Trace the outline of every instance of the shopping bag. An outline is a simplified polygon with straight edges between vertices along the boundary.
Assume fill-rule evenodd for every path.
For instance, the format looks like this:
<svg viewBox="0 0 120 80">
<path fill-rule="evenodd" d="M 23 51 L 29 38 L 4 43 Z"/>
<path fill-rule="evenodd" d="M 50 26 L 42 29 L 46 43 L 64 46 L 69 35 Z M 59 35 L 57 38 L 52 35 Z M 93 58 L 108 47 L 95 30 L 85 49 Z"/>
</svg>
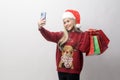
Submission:
<svg viewBox="0 0 120 80">
<path fill-rule="evenodd" d="M 105 41 L 105 42 L 107 46 L 110 41 L 108 37 L 106 35 L 102 30 L 97 30 L 98 36 L 99 34 L 104 41 Z"/>
<path fill-rule="evenodd" d="M 97 36 L 93 36 L 94 46 L 94 53 L 95 55 L 99 55 L 100 53 L 100 48 Z"/>
<path fill-rule="evenodd" d="M 90 44 L 89 48 L 90 46 L 88 53 L 86 53 L 86 56 L 93 55 L 99 55 L 103 53 L 108 47 L 108 45 L 110 41 L 109 39 L 102 30 L 98 30 L 92 29 L 88 31 L 90 34 Z M 94 48 L 94 52 L 93 53 L 93 48 Z M 93 39 L 93 40 L 92 41 L 92 39 Z M 94 47 L 93 46 L 94 44 Z"/>
<path fill-rule="evenodd" d="M 90 47 L 89 51 L 86 55 L 88 56 L 93 55 L 99 55 L 100 53 L 100 45 L 98 39 L 98 37 L 96 35 L 92 36 L 91 34 L 90 39 Z"/>
<path fill-rule="evenodd" d="M 97 30 L 96 33 L 98 36 L 98 40 L 100 47 L 101 55 L 108 47 L 108 45 L 110 41 L 109 39 L 102 30 Z"/>
<path fill-rule="evenodd" d="M 93 36 L 91 34 L 90 39 L 90 47 L 89 52 L 85 55 L 89 56 L 90 55 L 94 55 L 94 45 Z"/>
</svg>

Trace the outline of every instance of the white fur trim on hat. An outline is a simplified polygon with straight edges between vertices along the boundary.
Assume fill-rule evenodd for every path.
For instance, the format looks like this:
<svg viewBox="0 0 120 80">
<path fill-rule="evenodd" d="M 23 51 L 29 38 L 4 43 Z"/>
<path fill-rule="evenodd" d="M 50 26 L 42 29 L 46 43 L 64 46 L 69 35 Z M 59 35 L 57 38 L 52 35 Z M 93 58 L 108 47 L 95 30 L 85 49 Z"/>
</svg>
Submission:
<svg viewBox="0 0 120 80">
<path fill-rule="evenodd" d="M 75 19 L 75 16 L 70 12 L 65 12 L 62 17 L 62 19 L 68 18 L 72 18 Z"/>
</svg>

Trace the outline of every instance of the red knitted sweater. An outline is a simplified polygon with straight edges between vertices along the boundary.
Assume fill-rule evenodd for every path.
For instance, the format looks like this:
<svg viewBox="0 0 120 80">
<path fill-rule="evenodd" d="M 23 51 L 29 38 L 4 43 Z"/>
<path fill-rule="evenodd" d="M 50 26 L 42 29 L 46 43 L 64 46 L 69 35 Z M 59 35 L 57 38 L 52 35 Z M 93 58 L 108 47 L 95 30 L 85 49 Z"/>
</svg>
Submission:
<svg viewBox="0 0 120 80">
<path fill-rule="evenodd" d="M 57 71 L 61 72 L 72 73 L 80 74 L 81 71 L 83 66 L 83 53 L 84 53 L 88 52 L 90 43 L 89 44 L 90 37 L 88 32 L 71 32 L 69 33 L 69 37 L 68 41 L 64 44 L 62 52 L 58 47 L 58 44 L 57 44 L 58 42 L 62 36 L 63 34 L 63 32 L 51 32 L 45 29 L 46 28 L 42 28 L 40 29 L 39 30 L 45 39 L 52 42 L 56 43 L 57 45 L 56 47 L 56 63 Z"/>
</svg>

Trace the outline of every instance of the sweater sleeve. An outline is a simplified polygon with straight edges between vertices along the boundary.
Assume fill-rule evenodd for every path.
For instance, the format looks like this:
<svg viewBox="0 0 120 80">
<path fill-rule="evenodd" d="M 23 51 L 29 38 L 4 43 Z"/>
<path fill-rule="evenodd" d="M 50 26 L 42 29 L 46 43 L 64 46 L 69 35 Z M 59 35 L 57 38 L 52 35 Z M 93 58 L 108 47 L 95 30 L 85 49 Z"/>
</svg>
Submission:
<svg viewBox="0 0 120 80">
<path fill-rule="evenodd" d="M 40 32 L 45 39 L 52 42 L 58 43 L 59 39 L 62 37 L 63 33 L 64 32 L 51 32 L 42 27 L 43 28 L 39 29 Z"/>
<path fill-rule="evenodd" d="M 79 50 L 84 53 L 87 53 L 89 51 L 90 45 L 90 36 L 89 32 L 85 31 L 87 32 L 83 32 L 81 38 L 79 45 Z"/>
</svg>

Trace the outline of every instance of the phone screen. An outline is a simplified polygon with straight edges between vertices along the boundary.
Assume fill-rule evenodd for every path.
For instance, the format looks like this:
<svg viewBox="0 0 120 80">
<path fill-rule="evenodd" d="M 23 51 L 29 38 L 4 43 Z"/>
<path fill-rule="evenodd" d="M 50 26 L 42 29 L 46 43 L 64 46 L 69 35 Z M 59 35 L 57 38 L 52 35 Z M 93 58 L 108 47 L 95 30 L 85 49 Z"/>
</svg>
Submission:
<svg viewBox="0 0 120 80">
<path fill-rule="evenodd" d="M 41 19 L 46 19 L 46 12 L 41 12 Z"/>
</svg>

